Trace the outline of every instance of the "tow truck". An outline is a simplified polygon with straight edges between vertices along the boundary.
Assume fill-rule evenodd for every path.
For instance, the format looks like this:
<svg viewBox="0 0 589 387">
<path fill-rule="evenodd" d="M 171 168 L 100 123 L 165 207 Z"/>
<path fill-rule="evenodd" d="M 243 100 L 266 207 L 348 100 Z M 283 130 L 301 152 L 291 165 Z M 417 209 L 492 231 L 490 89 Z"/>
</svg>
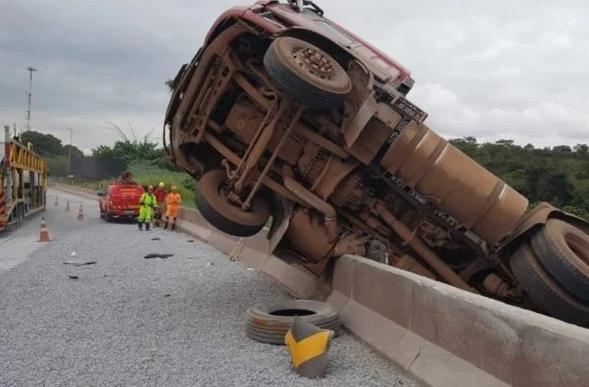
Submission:
<svg viewBox="0 0 589 387">
<path fill-rule="evenodd" d="M 9 126 L 4 126 L 5 141 L 0 143 L 0 231 L 18 229 L 23 223 L 25 218 L 45 210 L 46 206 L 47 174 L 47 163 L 45 159 L 33 151 L 33 144 L 29 143 L 25 146 L 16 138 L 11 137 Z"/>
</svg>

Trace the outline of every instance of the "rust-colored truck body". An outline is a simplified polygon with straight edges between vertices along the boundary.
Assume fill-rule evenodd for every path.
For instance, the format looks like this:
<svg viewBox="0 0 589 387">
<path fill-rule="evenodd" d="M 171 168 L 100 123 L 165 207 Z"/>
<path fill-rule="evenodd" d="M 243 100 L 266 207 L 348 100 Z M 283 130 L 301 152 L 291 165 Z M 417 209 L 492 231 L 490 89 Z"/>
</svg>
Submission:
<svg viewBox="0 0 589 387">
<path fill-rule="evenodd" d="M 214 23 L 193 61 L 182 66 L 172 84 L 173 92 L 164 121 L 164 146 L 171 160 L 198 181 L 195 200 L 200 213 L 214 227 L 229 234 L 245 237 L 258 233 L 271 218 L 270 248 L 293 251 L 314 274 L 322 275 L 329 260 L 347 253 L 357 254 L 511 304 L 539 311 L 581 326 L 589 322 L 589 224 L 544 202 L 530 211 L 528 199 L 474 161 L 426 125 L 427 113 L 406 98 L 415 82 L 406 68 L 356 35 L 323 16 L 323 11 L 311 1 L 258 1 L 251 6 L 235 7 L 222 14 Z"/>
</svg>

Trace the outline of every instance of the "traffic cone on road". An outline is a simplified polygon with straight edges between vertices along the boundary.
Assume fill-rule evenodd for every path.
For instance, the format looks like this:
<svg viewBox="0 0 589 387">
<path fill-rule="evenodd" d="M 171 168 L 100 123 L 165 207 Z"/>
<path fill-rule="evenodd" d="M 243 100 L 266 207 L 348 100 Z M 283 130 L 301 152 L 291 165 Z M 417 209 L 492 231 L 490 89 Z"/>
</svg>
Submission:
<svg viewBox="0 0 589 387">
<path fill-rule="evenodd" d="M 77 220 L 82 221 L 84 217 L 83 214 L 83 209 L 81 204 L 79 207 L 79 208 Z"/>
<path fill-rule="evenodd" d="M 70 212 L 69 200 L 67 200 L 66 203 L 65 211 L 68 212 Z"/>
<path fill-rule="evenodd" d="M 50 240 L 48 231 L 46 225 L 44 217 L 43 217 L 41 221 L 40 233 L 39 242 L 46 242 Z"/>
</svg>

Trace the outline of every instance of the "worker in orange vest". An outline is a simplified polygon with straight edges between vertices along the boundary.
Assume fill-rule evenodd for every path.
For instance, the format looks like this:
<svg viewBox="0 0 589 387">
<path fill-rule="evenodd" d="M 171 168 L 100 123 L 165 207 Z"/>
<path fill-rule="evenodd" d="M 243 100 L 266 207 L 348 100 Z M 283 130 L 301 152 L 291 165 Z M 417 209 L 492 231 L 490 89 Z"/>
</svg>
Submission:
<svg viewBox="0 0 589 387">
<path fill-rule="evenodd" d="M 167 202 L 166 221 L 163 229 L 167 229 L 170 216 L 173 220 L 172 223 L 171 230 L 175 230 L 176 222 L 179 212 L 181 201 L 181 195 L 177 192 L 177 188 L 174 184 L 171 188 L 171 192 L 167 196 Z"/>
</svg>

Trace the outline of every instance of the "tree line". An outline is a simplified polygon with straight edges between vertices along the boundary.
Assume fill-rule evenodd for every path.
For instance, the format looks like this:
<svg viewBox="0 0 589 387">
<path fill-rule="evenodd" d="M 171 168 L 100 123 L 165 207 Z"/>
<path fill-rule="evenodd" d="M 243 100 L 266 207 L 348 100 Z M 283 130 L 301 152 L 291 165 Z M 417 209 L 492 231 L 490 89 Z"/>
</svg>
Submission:
<svg viewBox="0 0 589 387">
<path fill-rule="evenodd" d="M 585 144 L 578 144 L 573 147 L 562 145 L 552 147 L 536 148 L 531 144 L 523 146 L 516 145 L 512 140 L 501 140 L 494 142 L 478 143 L 475 137 L 465 137 L 448 141 L 486 168 L 529 199 L 532 206 L 541 201 L 546 201 L 567 211 L 589 220 L 589 146 Z"/>
</svg>

